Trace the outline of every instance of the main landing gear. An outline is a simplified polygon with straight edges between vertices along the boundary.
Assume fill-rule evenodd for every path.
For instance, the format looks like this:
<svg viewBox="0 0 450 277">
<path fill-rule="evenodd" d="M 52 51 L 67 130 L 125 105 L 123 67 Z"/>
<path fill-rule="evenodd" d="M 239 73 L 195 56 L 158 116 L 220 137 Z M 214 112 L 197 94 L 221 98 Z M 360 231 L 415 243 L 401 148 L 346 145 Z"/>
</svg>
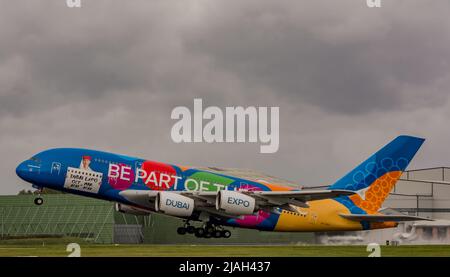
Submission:
<svg viewBox="0 0 450 277">
<path fill-rule="evenodd" d="M 193 234 L 197 237 L 200 238 L 227 238 L 231 237 L 231 233 L 229 230 L 225 230 L 222 226 L 214 225 L 208 222 L 202 227 L 195 228 L 195 227 L 190 225 L 187 221 L 184 226 L 177 229 L 177 233 L 181 235 L 185 235 L 186 233 Z"/>
<path fill-rule="evenodd" d="M 190 234 L 194 234 L 196 229 L 195 227 L 190 225 L 189 222 L 186 222 L 184 226 L 182 227 L 177 228 L 177 233 L 181 235 L 183 235 L 187 233 Z"/>
<path fill-rule="evenodd" d="M 36 191 L 38 192 L 38 196 L 34 199 L 34 204 L 38 206 L 42 205 L 44 203 L 44 199 L 41 197 L 42 189 L 43 188 L 40 188 Z"/>
</svg>

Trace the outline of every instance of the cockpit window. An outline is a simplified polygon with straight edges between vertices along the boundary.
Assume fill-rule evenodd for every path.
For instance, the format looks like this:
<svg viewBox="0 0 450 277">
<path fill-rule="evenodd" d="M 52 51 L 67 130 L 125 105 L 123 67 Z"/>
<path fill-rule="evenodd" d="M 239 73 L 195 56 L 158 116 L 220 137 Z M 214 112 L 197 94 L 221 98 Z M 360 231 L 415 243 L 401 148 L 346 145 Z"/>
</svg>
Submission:
<svg viewBox="0 0 450 277">
<path fill-rule="evenodd" d="M 35 162 L 39 163 L 42 161 L 40 159 L 35 156 L 33 157 L 31 157 L 30 160 Z"/>
</svg>

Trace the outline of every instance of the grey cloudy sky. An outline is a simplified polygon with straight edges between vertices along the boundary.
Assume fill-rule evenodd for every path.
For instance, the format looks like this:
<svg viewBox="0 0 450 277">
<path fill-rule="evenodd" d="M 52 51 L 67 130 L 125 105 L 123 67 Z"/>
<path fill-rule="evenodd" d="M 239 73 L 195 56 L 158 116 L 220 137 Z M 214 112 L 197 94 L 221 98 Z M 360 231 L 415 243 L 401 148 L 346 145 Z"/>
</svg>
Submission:
<svg viewBox="0 0 450 277">
<path fill-rule="evenodd" d="M 0 194 L 13 194 L 28 186 L 15 176 L 15 165 L 33 154 L 49 147 L 79 147 L 92 148 L 174 163 L 203 166 L 207 165 L 251 168 L 298 182 L 304 185 L 330 184 L 398 134 L 409 134 L 425 137 L 427 141 L 410 167 L 450 166 L 450 100 L 450 2 L 446 0 L 384 0 L 382 9 L 368 9 L 363 0 L 301 0 L 297 1 L 267 0 L 211 1 L 83 0 L 81 9 L 68 9 L 64 0 L 41 1 L 35 0 L 0 0 L 0 172 L 2 178 Z M 179 105 L 192 107 L 194 97 L 202 97 L 205 106 L 280 106 L 280 150 L 274 154 L 259 154 L 259 144 L 174 144 L 170 137 L 172 109 Z"/>
</svg>

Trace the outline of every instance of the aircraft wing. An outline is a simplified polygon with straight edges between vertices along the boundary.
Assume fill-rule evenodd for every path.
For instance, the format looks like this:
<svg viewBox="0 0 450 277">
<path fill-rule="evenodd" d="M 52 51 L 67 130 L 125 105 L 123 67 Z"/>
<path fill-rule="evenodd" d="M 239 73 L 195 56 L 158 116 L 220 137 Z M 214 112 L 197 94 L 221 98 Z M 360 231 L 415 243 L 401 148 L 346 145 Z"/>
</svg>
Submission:
<svg viewBox="0 0 450 277">
<path fill-rule="evenodd" d="M 273 184 L 295 188 L 302 188 L 297 183 L 292 181 L 277 177 L 261 172 L 249 169 L 235 168 L 211 167 L 196 167 L 198 169 L 211 172 L 215 174 L 224 174 L 228 176 L 233 176 L 239 178 L 260 182 Z"/>
<path fill-rule="evenodd" d="M 355 191 L 343 190 L 295 190 L 293 191 L 255 191 L 243 192 L 246 194 L 257 198 L 261 198 L 266 200 L 270 203 L 278 205 L 289 204 L 302 207 L 308 207 L 306 202 L 310 201 L 326 199 L 333 198 L 340 196 L 346 196 L 355 194 Z"/>
<path fill-rule="evenodd" d="M 411 221 L 417 221 L 421 220 L 432 221 L 434 220 L 422 217 L 405 215 L 395 215 L 373 214 L 340 214 L 341 217 L 351 220 L 356 221 L 380 222 L 387 222 L 392 221 L 390 222 Z"/>
<path fill-rule="evenodd" d="M 311 201 L 333 198 L 340 196 L 346 196 L 354 194 L 356 192 L 344 190 L 297 190 L 293 191 L 237 191 L 255 199 L 259 208 L 270 208 L 277 207 L 284 209 L 295 211 L 297 210 L 291 208 L 290 205 L 301 207 L 309 207 L 306 202 Z M 195 203 L 196 209 L 205 211 L 210 210 L 215 207 L 216 199 L 218 192 L 216 191 L 205 192 L 193 191 L 170 191 L 194 199 Z M 158 192 L 157 191 L 139 190 L 125 190 L 119 193 L 119 194 L 129 201 L 144 207 L 153 207 L 155 198 Z"/>
<path fill-rule="evenodd" d="M 342 190 L 303 190 L 299 191 L 237 191 L 248 196 L 255 198 L 259 208 L 261 209 L 278 207 L 279 208 L 288 210 L 294 212 L 298 211 L 289 205 L 300 207 L 309 207 L 307 203 L 309 201 L 319 200 L 333 198 L 340 196 L 346 196 L 356 194 L 352 191 Z M 183 195 L 200 200 L 205 202 L 201 205 L 203 210 L 208 209 L 211 206 L 215 206 L 217 192 L 182 192 Z"/>
<path fill-rule="evenodd" d="M 128 189 L 130 190 L 124 190 L 119 193 L 119 195 L 120 195 L 129 201 L 133 203 L 143 207 L 151 208 L 155 207 L 153 202 L 155 199 L 157 195 L 158 191 L 144 190 L 134 190 Z"/>
</svg>

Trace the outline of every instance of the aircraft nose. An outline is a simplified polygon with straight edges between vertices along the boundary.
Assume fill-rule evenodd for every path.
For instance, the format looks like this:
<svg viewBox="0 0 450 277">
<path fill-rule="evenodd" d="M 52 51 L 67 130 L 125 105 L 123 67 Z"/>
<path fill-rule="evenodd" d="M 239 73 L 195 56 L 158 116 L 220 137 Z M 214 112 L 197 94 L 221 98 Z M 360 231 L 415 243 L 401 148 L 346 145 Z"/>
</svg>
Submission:
<svg viewBox="0 0 450 277">
<path fill-rule="evenodd" d="M 16 170 L 16 174 L 22 179 L 26 181 L 27 181 L 29 173 L 29 169 L 27 165 L 27 161 L 24 161 L 17 166 Z"/>
</svg>

